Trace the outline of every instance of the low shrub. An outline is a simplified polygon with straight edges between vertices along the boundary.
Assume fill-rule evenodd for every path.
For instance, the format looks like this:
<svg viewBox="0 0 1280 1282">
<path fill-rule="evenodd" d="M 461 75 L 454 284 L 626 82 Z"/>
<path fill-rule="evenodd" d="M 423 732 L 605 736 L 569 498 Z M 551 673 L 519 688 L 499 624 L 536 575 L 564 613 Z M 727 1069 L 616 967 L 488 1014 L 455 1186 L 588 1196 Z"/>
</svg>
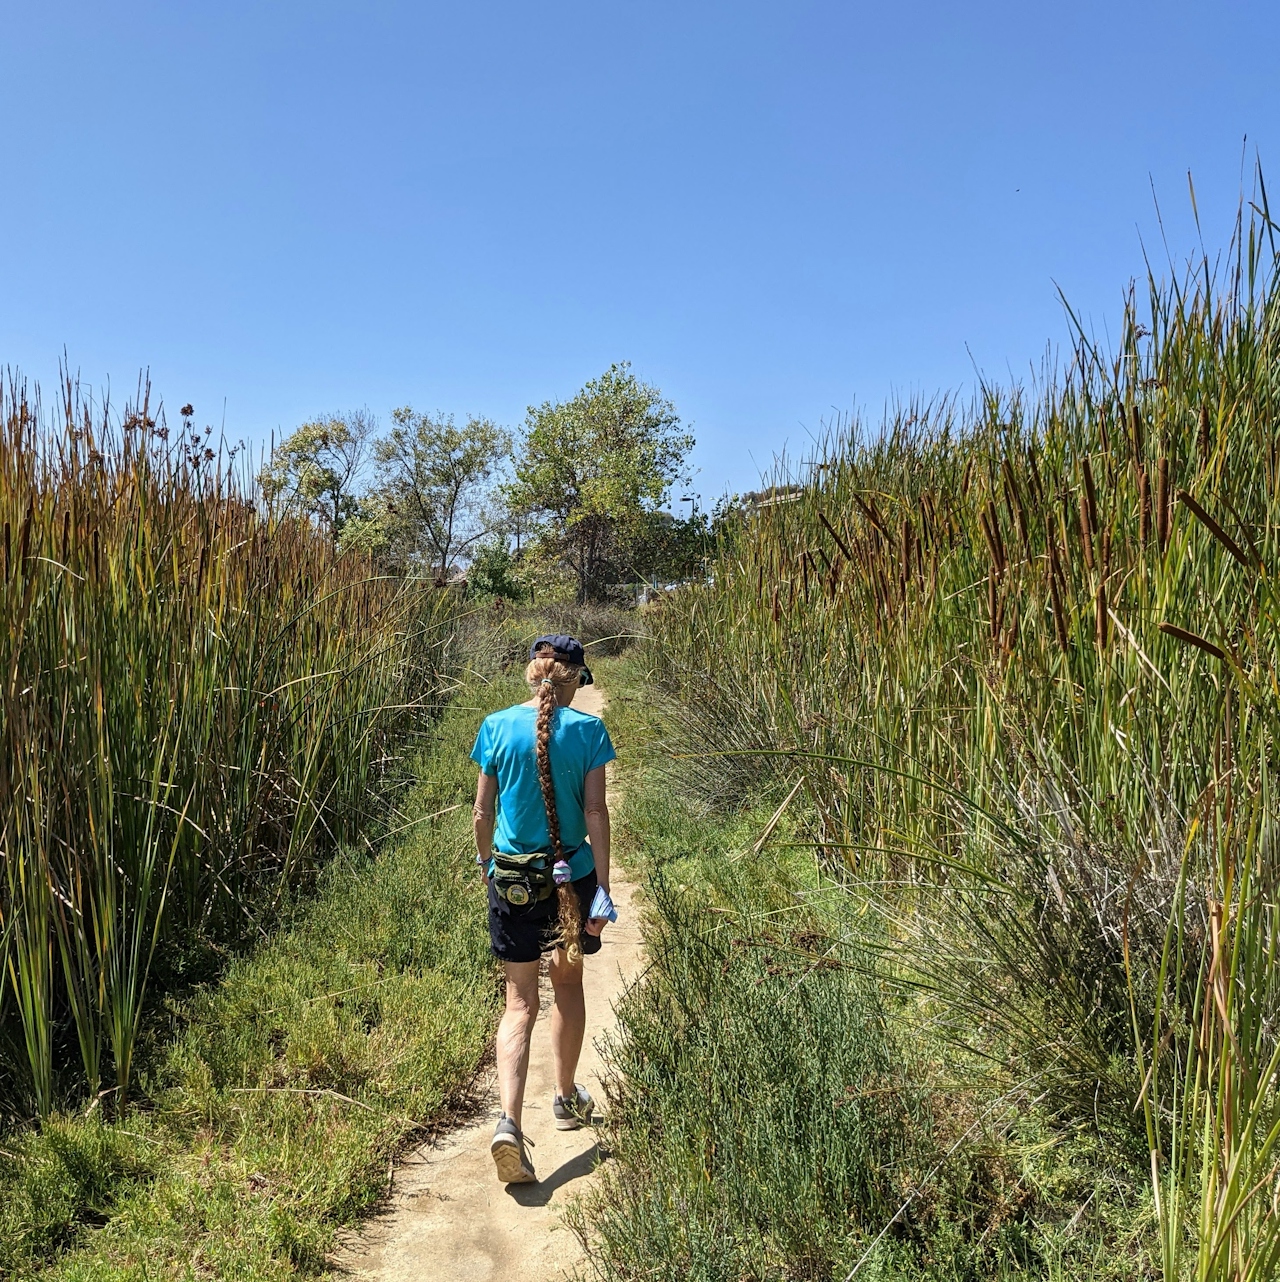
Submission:
<svg viewBox="0 0 1280 1282">
<path fill-rule="evenodd" d="M 602 1183 L 573 1216 L 602 1278 L 785 1282 L 836 1278 L 984 1281 L 993 1277 L 1152 1277 L 1152 1212 L 1144 1158 L 1061 1116 L 1060 1101 L 967 1050 L 948 1023 L 948 1007 L 925 985 L 909 985 L 895 962 L 895 939 L 872 903 L 876 888 L 832 884 L 803 840 L 805 813 L 776 812 L 781 796 L 716 811 L 672 783 L 686 762 L 667 755 L 677 713 L 662 705 L 660 677 L 643 650 L 608 668 L 611 731 L 619 744 L 624 798 L 618 818 L 619 848 L 645 875 L 650 966 L 619 1008 L 619 1032 L 611 1048 L 611 1120 Z"/>
</svg>

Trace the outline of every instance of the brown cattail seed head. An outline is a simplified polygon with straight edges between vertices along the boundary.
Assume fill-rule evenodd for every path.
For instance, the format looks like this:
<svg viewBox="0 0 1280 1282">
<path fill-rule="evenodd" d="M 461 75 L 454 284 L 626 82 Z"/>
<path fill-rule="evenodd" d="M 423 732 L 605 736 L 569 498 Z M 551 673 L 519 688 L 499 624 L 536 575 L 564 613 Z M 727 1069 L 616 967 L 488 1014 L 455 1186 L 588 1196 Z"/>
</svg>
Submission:
<svg viewBox="0 0 1280 1282">
<path fill-rule="evenodd" d="M 1049 565 L 1049 583 L 1050 597 L 1055 628 L 1060 647 L 1064 655 L 1069 653 L 1069 639 L 1063 602 L 1061 584 L 1063 577 L 1056 537 L 1052 528 L 1047 528 L 1047 553 Z"/>
<path fill-rule="evenodd" d="M 1163 456 L 1158 460 L 1157 471 L 1156 514 L 1156 535 L 1159 551 L 1162 556 L 1167 546 L 1170 532 L 1171 514 L 1170 475 L 1169 460 L 1167 456 Z"/>
<path fill-rule="evenodd" d="M 1095 564 L 1094 559 L 1093 540 L 1087 496 L 1082 494 L 1079 500 L 1079 524 L 1085 563 L 1088 570 L 1092 573 Z"/>
<path fill-rule="evenodd" d="M 1084 492 L 1088 503 L 1090 528 L 1095 537 L 1099 527 L 1097 490 L 1090 461 L 1087 457 L 1082 460 L 1082 472 L 1084 483 Z"/>
</svg>

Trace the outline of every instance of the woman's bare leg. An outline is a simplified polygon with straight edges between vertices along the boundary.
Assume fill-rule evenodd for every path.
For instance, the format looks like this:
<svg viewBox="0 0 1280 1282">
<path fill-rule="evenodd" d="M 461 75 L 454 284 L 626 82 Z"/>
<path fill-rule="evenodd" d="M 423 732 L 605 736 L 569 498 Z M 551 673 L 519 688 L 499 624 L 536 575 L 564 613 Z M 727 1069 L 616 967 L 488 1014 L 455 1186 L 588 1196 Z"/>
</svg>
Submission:
<svg viewBox="0 0 1280 1282">
<path fill-rule="evenodd" d="M 557 948 L 552 955 L 550 975 L 555 994 L 555 1002 L 551 1018 L 551 1036 L 557 1093 L 564 1097 L 573 1096 L 574 1078 L 584 1037 L 586 1022 L 582 962 L 570 966 L 563 949 Z"/>
<path fill-rule="evenodd" d="M 501 1104 L 504 1113 L 520 1128 L 532 1030 L 539 1011 L 539 962 L 504 963 L 506 979 L 506 1002 L 496 1038 L 496 1052 Z"/>
</svg>

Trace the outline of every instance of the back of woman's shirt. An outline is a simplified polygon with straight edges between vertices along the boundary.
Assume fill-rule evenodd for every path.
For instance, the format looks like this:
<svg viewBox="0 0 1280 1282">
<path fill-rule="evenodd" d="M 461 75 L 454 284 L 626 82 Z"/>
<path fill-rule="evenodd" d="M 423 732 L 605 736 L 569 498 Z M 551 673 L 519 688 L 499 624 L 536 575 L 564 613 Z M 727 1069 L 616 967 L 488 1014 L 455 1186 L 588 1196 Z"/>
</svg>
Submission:
<svg viewBox="0 0 1280 1282">
<path fill-rule="evenodd" d="M 550 850 L 550 839 L 536 759 L 536 707 L 520 704 L 490 714 L 482 724 L 470 757 L 484 774 L 498 778 L 498 814 L 494 843 L 498 851 L 521 854 Z M 587 836 L 584 808 L 585 775 L 617 756 L 605 727 L 598 717 L 562 706 L 554 715 L 549 752 L 562 845 L 575 879 L 586 875 L 595 866 Z"/>
</svg>

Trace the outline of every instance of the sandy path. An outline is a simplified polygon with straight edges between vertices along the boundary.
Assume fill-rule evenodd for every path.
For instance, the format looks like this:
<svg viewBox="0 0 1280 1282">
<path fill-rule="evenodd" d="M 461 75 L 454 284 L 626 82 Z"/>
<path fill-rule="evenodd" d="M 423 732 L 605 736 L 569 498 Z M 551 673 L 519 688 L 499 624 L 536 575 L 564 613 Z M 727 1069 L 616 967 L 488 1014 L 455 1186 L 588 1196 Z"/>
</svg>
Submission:
<svg viewBox="0 0 1280 1282">
<path fill-rule="evenodd" d="M 596 1137 L 591 1128 L 569 1133 L 555 1130 L 551 1110 L 554 1088 L 549 1033 L 552 990 L 544 977 L 541 990 L 541 1012 L 534 1029 L 524 1112 L 524 1127 L 540 1182 L 509 1187 L 498 1183 L 488 1146 L 499 1111 L 493 1075 L 488 1085 L 489 1109 L 442 1141 L 414 1151 L 396 1170 L 388 1207 L 335 1257 L 334 1265 L 350 1277 L 395 1282 L 554 1282 L 571 1273 L 582 1258 L 581 1245 L 560 1219 L 565 1201 L 588 1188 L 597 1159 Z M 633 886 L 614 861 L 610 883 L 621 921 L 605 930 L 602 952 L 586 960 L 585 985 L 589 1029 L 577 1077 L 600 1103 L 602 1063 L 594 1040 L 614 1025 L 613 1004 L 640 971 L 643 953 Z M 596 685 L 577 693 L 573 706 L 600 715 L 607 700 Z"/>
</svg>

